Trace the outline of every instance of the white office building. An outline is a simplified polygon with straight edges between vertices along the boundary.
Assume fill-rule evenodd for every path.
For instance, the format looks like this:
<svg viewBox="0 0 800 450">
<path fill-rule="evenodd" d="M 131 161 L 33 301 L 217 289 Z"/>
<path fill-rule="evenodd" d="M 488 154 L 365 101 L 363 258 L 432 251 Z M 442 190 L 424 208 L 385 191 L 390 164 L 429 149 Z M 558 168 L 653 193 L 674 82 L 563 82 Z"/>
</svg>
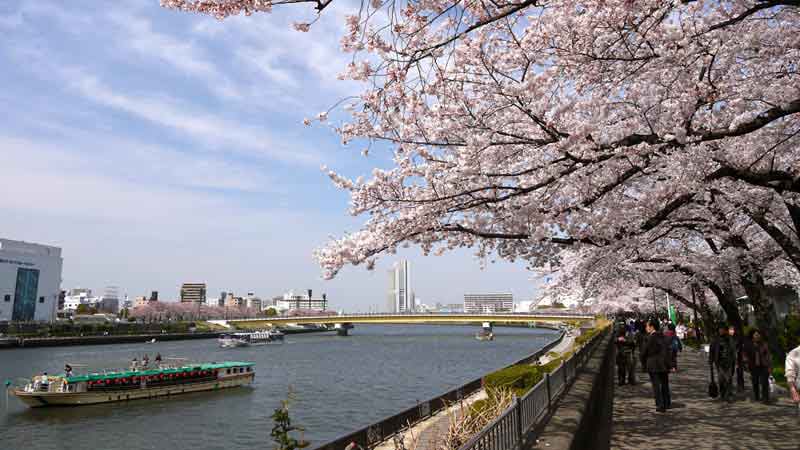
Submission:
<svg viewBox="0 0 800 450">
<path fill-rule="evenodd" d="M 512 293 L 490 293 L 488 294 L 464 294 L 464 313 L 512 313 L 514 306 Z"/>
<path fill-rule="evenodd" d="M 0 321 L 53 321 L 56 316 L 60 291 L 63 261 L 61 255 L 61 249 L 57 247 L 4 239 L 0 238 Z"/>
<path fill-rule="evenodd" d="M 100 301 L 100 298 L 93 296 L 91 289 L 83 288 L 72 288 L 65 297 L 64 306 L 64 312 L 75 312 L 80 305 L 85 305 L 88 307 L 96 307 Z"/>
<path fill-rule="evenodd" d="M 327 310 L 328 306 L 327 297 L 323 292 L 322 297 L 314 298 L 312 290 L 309 289 L 305 295 L 301 294 L 296 294 L 293 290 L 285 293 L 280 297 L 274 299 L 274 308 L 279 311 L 293 311 L 298 310 L 323 311 Z"/>
<path fill-rule="evenodd" d="M 388 312 L 393 313 L 413 312 L 416 311 L 415 297 L 411 282 L 410 263 L 405 259 L 394 264 L 393 269 L 389 271 L 389 287 L 387 299 Z"/>
</svg>

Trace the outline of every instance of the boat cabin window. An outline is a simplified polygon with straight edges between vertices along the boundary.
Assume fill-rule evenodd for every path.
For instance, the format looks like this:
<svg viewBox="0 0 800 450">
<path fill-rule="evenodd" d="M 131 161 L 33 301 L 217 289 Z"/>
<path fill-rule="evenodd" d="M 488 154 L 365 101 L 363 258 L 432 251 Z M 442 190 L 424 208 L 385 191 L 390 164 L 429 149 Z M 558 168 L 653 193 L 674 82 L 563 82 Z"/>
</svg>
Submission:
<svg viewBox="0 0 800 450">
<path fill-rule="evenodd" d="M 230 374 L 231 372 L 231 370 L 230 369 L 226 369 L 226 374 Z"/>
<path fill-rule="evenodd" d="M 246 370 L 247 372 L 251 372 L 252 370 L 252 368 L 251 367 L 247 367 Z"/>
</svg>

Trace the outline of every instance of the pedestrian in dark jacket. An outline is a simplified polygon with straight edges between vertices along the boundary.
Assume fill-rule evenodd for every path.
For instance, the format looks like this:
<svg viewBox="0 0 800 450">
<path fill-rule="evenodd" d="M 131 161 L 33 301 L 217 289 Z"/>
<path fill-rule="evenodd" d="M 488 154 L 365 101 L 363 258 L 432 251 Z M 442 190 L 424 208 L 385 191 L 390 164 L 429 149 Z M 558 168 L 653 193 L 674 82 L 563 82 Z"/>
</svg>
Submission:
<svg viewBox="0 0 800 450">
<path fill-rule="evenodd" d="M 736 330 L 734 326 L 729 326 L 728 331 L 735 345 L 736 353 L 736 366 L 735 370 L 737 390 L 739 392 L 743 392 L 745 387 L 744 376 L 744 368 L 746 364 L 743 362 L 745 349 L 745 340 L 743 336 L 736 333 Z"/>
<path fill-rule="evenodd" d="M 736 363 L 736 355 L 735 344 L 728 331 L 728 327 L 723 324 L 719 326 L 719 334 L 715 340 L 711 344 L 709 356 L 709 362 L 716 367 L 719 389 L 719 396 L 720 400 L 733 401 L 733 392 L 732 379 L 733 373 Z"/>
<path fill-rule="evenodd" d="M 634 370 L 635 370 L 634 358 L 635 344 L 633 332 L 628 332 L 624 326 L 620 326 L 617 332 L 615 343 L 617 352 L 616 357 L 616 363 L 618 371 L 618 384 L 621 386 L 627 384 L 635 384 Z"/>
<path fill-rule="evenodd" d="M 763 339 L 759 330 L 754 330 L 749 333 L 750 340 L 746 342 L 743 359 L 750 372 L 752 381 L 753 388 L 754 400 L 769 403 L 769 377 L 772 371 L 772 358 L 767 344 Z"/>
<path fill-rule="evenodd" d="M 648 335 L 641 353 L 641 363 L 648 373 L 653 389 L 657 412 L 663 412 L 671 406 L 671 402 L 668 377 L 669 371 L 669 362 L 668 348 L 663 334 L 658 331 L 658 323 L 654 318 L 647 322 L 646 329 Z"/>
<path fill-rule="evenodd" d="M 668 326 L 668 330 L 663 333 L 667 339 L 669 347 L 670 361 L 670 369 L 673 373 L 677 371 L 677 359 L 678 353 L 682 351 L 682 343 L 677 335 L 676 331 L 676 327 L 672 322 Z"/>
</svg>

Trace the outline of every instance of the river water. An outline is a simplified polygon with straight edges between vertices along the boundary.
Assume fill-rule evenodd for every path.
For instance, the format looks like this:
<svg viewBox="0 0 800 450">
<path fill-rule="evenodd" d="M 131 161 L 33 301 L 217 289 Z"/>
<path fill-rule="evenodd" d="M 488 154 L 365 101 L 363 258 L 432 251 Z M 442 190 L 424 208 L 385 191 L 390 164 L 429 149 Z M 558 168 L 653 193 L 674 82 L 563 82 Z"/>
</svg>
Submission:
<svg viewBox="0 0 800 450">
<path fill-rule="evenodd" d="M 312 442 L 312 447 L 374 422 L 529 355 L 555 338 L 555 332 L 541 329 L 495 328 L 495 342 L 481 342 L 474 339 L 475 326 L 450 326 L 358 325 L 347 338 L 329 334 L 288 335 L 285 342 L 255 347 L 223 350 L 212 340 L 176 341 L 162 343 L 0 350 L 0 382 L 42 372 L 61 373 L 65 362 L 85 364 L 90 368 L 125 367 L 133 356 L 149 353 L 151 360 L 157 351 L 166 357 L 180 357 L 198 361 L 256 361 L 256 377 L 252 387 L 177 396 L 169 398 L 77 407 L 28 409 L 13 397 L 7 401 L 0 394 L 0 450 L 76 449 L 119 450 L 157 449 L 162 450 L 248 450 L 273 448 L 269 435 L 272 425 L 270 416 L 291 387 L 294 399 L 289 409 L 293 422 L 306 428 L 305 438 Z"/>
</svg>

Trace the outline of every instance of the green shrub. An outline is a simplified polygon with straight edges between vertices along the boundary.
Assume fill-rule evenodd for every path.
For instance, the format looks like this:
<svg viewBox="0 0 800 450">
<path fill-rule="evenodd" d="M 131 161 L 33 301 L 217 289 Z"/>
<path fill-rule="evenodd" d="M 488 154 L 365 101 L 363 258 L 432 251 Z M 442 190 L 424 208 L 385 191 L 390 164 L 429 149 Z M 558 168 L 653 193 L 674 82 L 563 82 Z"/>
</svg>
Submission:
<svg viewBox="0 0 800 450">
<path fill-rule="evenodd" d="M 686 338 L 682 340 L 683 345 L 694 349 L 700 349 L 701 345 L 702 345 L 700 341 L 695 338 L 690 337 L 686 337 Z"/>
<path fill-rule="evenodd" d="M 541 374 L 537 366 L 525 365 L 515 365 L 495 372 L 489 375 L 485 379 L 485 389 L 490 390 L 509 389 L 519 396 L 523 395 L 541 379 Z"/>
<path fill-rule="evenodd" d="M 800 345 L 800 316 L 796 315 L 790 315 L 785 318 L 783 329 L 778 338 L 780 344 L 785 351 L 788 352 Z"/>
<path fill-rule="evenodd" d="M 483 399 L 477 400 L 471 404 L 469 410 L 469 414 L 474 417 L 480 414 L 490 406 L 488 397 Z"/>
<path fill-rule="evenodd" d="M 575 337 L 575 343 L 579 346 L 585 345 L 588 342 L 602 330 L 596 328 L 594 329 L 586 330 L 579 336 Z"/>
</svg>

